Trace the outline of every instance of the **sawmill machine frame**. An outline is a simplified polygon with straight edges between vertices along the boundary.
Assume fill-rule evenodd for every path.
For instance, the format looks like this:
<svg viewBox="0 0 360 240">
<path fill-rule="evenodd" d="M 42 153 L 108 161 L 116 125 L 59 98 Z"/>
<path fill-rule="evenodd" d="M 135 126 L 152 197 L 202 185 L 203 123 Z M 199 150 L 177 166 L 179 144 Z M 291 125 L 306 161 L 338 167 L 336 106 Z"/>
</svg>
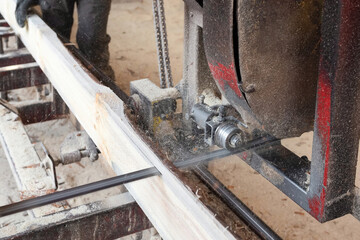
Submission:
<svg viewBox="0 0 360 240">
<path fill-rule="evenodd" d="M 276 137 L 277 141 L 241 153 L 241 158 L 321 223 L 350 213 L 359 219 L 358 190 L 355 184 L 357 157 L 359 142 L 359 84 L 360 24 L 359 1 L 305 1 L 294 2 L 258 1 L 252 2 L 237 0 L 219 1 L 209 0 L 205 1 L 185 0 L 185 21 L 183 78 L 177 86 L 173 87 L 166 35 L 166 27 L 161 4 L 153 0 L 160 78 L 160 89 L 148 80 L 133 81 L 130 86 L 131 92 L 129 104 L 132 110 L 141 120 L 136 121 L 149 133 L 167 146 L 169 141 L 164 139 L 169 128 L 175 128 L 177 142 L 186 142 L 186 136 L 201 136 L 202 140 L 190 144 L 201 148 L 203 144 L 235 151 L 246 142 L 266 136 Z M 280 144 L 282 139 L 295 137 L 312 130 L 314 131 L 311 160 L 309 156 L 298 156 Z M 174 154 L 172 161 L 178 160 L 187 147 L 175 146 L 169 152 Z M 182 114 L 176 114 L 177 99 L 182 99 Z M 175 123 L 181 118 L 180 124 Z"/>
<path fill-rule="evenodd" d="M 204 143 L 210 146 L 214 145 L 231 150 L 235 150 L 249 140 L 268 135 L 276 137 L 278 141 L 241 153 L 241 158 L 321 223 L 350 213 L 359 219 L 359 191 L 355 184 L 357 157 L 359 142 L 359 104 L 360 10 L 358 1 L 287 1 L 283 2 L 269 1 L 265 2 L 257 1 L 251 3 L 247 1 L 197 1 L 185 0 L 185 38 L 183 79 L 176 87 L 172 87 L 172 79 L 165 89 L 147 88 L 145 82 L 140 81 L 131 83 L 132 94 L 130 104 L 142 117 L 145 129 L 155 135 L 162 123 L 170 119 L 174 120 L 177 99 L 182 98 L 182 134 L 202 135 Z M 311 161 L 305 156 L 300 157 L 281 145 L 280 139 L 296 137 L 312 129 L 314 133 Z M 164 57 L 160 62 L 160 80 L 163 76 L 167 81 L 169 60 Z"/>
<path fill-rule="evenodd" d="M 359 145 L 359 131 L 358 127 L 359 113 L 360 13 L 360 0 L 319 1 L 287 1 L 199 0 L 185 0 L 184 59 L 183 78 L 178 85 L 174 86 L 171 72 L 163 4 L 161 0 L 153 0 L 154 16 L 159 61 L 160 87 L 145 79 L 131 82 L 129 97 L 85 59 L 73 45 L 64 44 L 100 82 L 110 88 L 123 102 L 127 102 L 126 116 L 136 127 L 140 127 L 166 152 L 176 168 L 191 167 L 234 211 L 252 214 L 250 210 L 202 166 L 196 164 L 231 155 L 237 155 L 320 222 L 325 222 L 350 213 L 360 220 L 360 191 L 355 185 L 357 157 Z M 70 112 L 53 87 L 51 102 L 13 110 L 27 123 L 59 118 Z M 24 70 L 17 69 L 1 73 L 4 81 L 7 74 L 13 81 L 15 71 L 22 77 L 26 72 L 28 81 L 6 82 L 2 87 L 2 92 L 17 88 L 47 84 L 47 79 L 34 62 Z M 300 136 L 303 132 L 314 131 L 311 161 L 305 156 L 299 157 L 281 144 L 282 139 Z M 154 166 L 140 171 L 117 177 L 116 185 L 161 174 Z M 250 225 L 256 229 L 256 224 L 267 231 L 260 232 L 264 238 L 277 239 L 277 235 L 254 215 L 250 217 Z M 21 203 L 1 207 L 0 212 L 5 215 L 30 209 Z M 40 197 L 47 203 L 54 202 L 61 192 Z M 66 192 L 66 197 L 84 194 L 71 189 Z M 38 206 L 36 198 L 24 201 Z M 98 189 L 106 188 L 111 185 L 101 185 Z M 12 65 L 8 58 L 6 65 Z"/>
<path fill-rule="evenodd" d="M 359 219 L 359 191 L 355 184 L 357 157 L 359 142 L 359 102 L 360 18 L 360 1 L 288 1 L 276 3 L 276 1 L 256 1 L 252 4 L 248 1 L 193 1 L 187 0 L 185 10 L 185 59 L 183 79 L 181 89 L 185 122 L 189 121 L 205 90 L 210 88 L 216 95 L 220 91 L 223 97 L 241 114 L 242 120 L 252 135 L 266 132 L 280 139 L 298 136 L 313 127 L 314 134 L 311 161 L 306 156 L 299 157 L 278 143 L 242 153 L 241 157 L 245 161 L 320 222 L 325 222 L 350 213 Z M 279 56 L 285 64 L 269 74 L 265 68 L 275 68 L 264 64 L 279 64 Z M 297 33 L 288 28 L 297 22 Z M 265 79 L 256 81 L 259 76 Z M 298 73 L 290 75 L 289 71 Z"/>
</svg>

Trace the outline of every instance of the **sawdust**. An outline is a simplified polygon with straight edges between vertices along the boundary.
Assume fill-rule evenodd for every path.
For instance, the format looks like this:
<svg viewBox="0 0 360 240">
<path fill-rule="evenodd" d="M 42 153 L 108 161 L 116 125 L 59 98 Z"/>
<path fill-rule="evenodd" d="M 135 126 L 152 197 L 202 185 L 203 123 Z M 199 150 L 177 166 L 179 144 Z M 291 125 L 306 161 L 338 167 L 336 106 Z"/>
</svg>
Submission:
<svg viewBox="0 0 360 240">
<path fill-rule="evenodd" d="M 221 179 L 226 186 L 230 186 L 234 193 L 261 217 L 285 239 L 357 239 L 360 233 L 360 223 L 350 215 L 348 215 L 321 225 L 307 213 L 246 164 L 232 160 L 227 159 L 215 164 L 212 168 L 217 176 Z M 114 1 L 112 9 L 113 13 L 110 17 L 110 24 L 109 29 L 112 36 L 111 48 L 111 63 L 114 67 L 117 79 L 117 84 L 122 88 L 129 90 L 129 81 L 137 79 L 148 78 L 158 84 L 158 71 L 155 46 L 155 36 L 153 31 L 151 13 L 151 1 L 135 2 Z M 175 83 L 182 77 L 183 27 L 183 2 L 166 0 L 165 2 L 170 51 L 172 67 Z M 288 139 L 281 142 L 300 156 L 306 155 L 311 159 L 312 132 L 303 134 L 300 138 Z M 132 69 L 136 75 L 132 76 L 126 69 Z"/>
<path fill-rule="evenodd" d="M 284 178 L 279 174 L 272 168 L 266 164 L 264 162 L 262 165 L 262 172 L 264 176 L 268 179 L 272 179 L 271 180 L 275 185 L 279 185 L 283 183 L 284 182 Z"/>
<path fill-rule="evenodd" d="M 240 160 L 228 158 L 211 164 L 211 169 L 215 175 L 239 197 L 246 204 L 284 239 L 357 239 L 360 234 L 360 223 L 350 215 L 326 223 L 320 224 L 266 180 L 247 165 Z M 117 84 L 129 93 L 129 81 L 147 78 L 158 84 L 158 71 L 151 5 L 151 1 L 135 1 L 113 0 L 108 29 L 112 39 L 110 46 L 111 56 L 111 63 L 115 71 Z M 174 84 L 181 79 L 182 73 L 183 23 L 183 4 L 182 0 L 176 1 L 165 0 L 170 51 Z M 92 163 L 86 160 L 81 162 L 85 169 L 78 165 L 59 167 L 59 172 L 68 187 L 90 182 L 108 176 L 101 166 L 100 162 Z M 0 183 L 0 205 L 4 205 L 14 201 L 20 201 L 15 182 L 11 179 L 11 172 L 0 150 L 0 175 L 5 178 Z M 50 122 L 46 125 L 35 130 L 46 137 L 34 137 L 34 139 L 42 139 L 47 147 L 61 142 L 65 132 L 60 125 L 68 125 L 68 121 L 62 120 L 57 123 Z M 311 133 L 306 133 L 299 139 L 288 139 L 282 143 L 290 148 L 297 154 L 311 156 L 311 145 L 312 137 Z M 103 198 L 116 192 L 112 189 L 107 192 L 86 196 L 69 201 L 70 205 L 78 205 Z M 16 221 L 25 221 L 30 218 L 21 213 L 8 217 L 0 218 L 0 226 L 12 223 Z M 149 236 L 143 238 L 149 240 Z M 48 131 L 52 129 L 57 131 Z"/>
</svg>

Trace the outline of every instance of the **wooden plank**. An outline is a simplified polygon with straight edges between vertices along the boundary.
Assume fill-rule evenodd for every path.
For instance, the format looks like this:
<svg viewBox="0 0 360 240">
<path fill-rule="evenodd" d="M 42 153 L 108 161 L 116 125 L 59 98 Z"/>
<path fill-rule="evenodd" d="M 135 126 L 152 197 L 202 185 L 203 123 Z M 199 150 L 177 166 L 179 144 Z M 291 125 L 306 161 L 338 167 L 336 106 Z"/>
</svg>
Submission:
<svg viewBox="0 0 360 240">
<path fill-rule="evenodd" d="M 42 167 L 42 162 L 29 139 L 22 123 L 17 115 L 0 105 L 0 141 L 17 184 L 22 199 L 30 198 L 47 194 L 55 191 L 56 187 L 54 179 L 46 173 L 46 169 Z M 54 213 L 55 212 L 64 210 L 63 206 L 48 205 L 41 208 L 33 209 L 32 211 L 34 216 L 38 217 Z"/>
<path fill-rule="evenodd" d="M 113 167 L 117 174 L 121 174 L 154 166 L 162 173 L 161 177 L 154 177 L 125 185 L 164 239 L 235 239 L 232 235 L 218 222 L 212 214 L 163 163 L 149 147 L 139 137 L 134 131 L 126 119 L 123 102 L 109 89 L 97 83 L 76 61 L 67 51 L 52 30 L 37 16 L 29 16 L 27 26 L 22 29 L 17 26 L 14 14 L 16 0 L 1 0 L 0 5 L 0 12 L 21 38 L 24 44 L 82 125 L 100 149 L 105 158 Z"/>
</svg>

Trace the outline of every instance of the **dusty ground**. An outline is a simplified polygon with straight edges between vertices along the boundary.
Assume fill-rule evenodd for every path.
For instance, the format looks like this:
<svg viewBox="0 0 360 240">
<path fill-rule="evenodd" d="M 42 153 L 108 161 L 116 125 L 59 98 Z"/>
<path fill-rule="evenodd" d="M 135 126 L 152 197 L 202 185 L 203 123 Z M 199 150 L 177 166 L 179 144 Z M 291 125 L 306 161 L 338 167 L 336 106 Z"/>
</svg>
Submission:
<svg viewBox="0 0 360 240">
<path fill-rule="evenodd" d="M 360 223 L 350 215 L 322 224 L 317 222 L 292 201 L 244 163 L 235 158 L 229 158 L 213 163 L 211 167 L 213 172 L 228 186 L 234 186 L 232 191 L 281 236 L 285 239 L 358 239 L 360 234 Z M 110 45 L 111 57 L 111 62 L 116 74 L 116 82 L 122 89 L 129 90 L 129 82 L 136 79 L 148 78 L 155 82 L 158 82 L 157 62 L 151 5 L 151 1 L 114 0 L 109 20 L 108 32 L 113 37 Z M 165 0 L 170 51 L 172 67 L 175 83 L 182 79 L 183 20 L 183 2 L 179 0 Z M 81 165 L 75 164 L 58 170 L 65 179 L 69 187 L 99 179 L 108 176 L 105 170 L 101 168 L 99 163 L 82 162 Z M 65 120 L 58 123 L 47 123 L 46 127 L 30 127 L 29 131 L 43 140 L 46 145 L 53 145 L 45 139 L 53 139 L 56 134 L 58 142 L 65 135 L 58 131 L 68 124 Z M 16 187 L 13 180 L 0 181 L 0 205 L 19 200 L 16 196 Z M 301 155 L 310 152 L 312 135 L 308 133 L 298 139 L 289 140 L 283 143 Z M 0 175 L 9 175 L 9 170 L 0 151 Z M 85 202 L 96 200 L 89 196 L 85 196 L 85 198 L 69 201 L 75 205 Z M 114 193 L 113 189 L 101 194 L 100 198 Z M 11 217 L 7 222 L 2 221 L 0 224 L 7 224 L 12 221 Z M 10 200 L 7 196 L 15 196 Z M 22 213 L 18 217 L 23 218 Z"/>
<path fill-rule="evenodd" d="M 116 76 L 116 81 L 121 88 L 125 90 L 129 90 L 129 81 L 148 78 L 154 82 L 159 83 L 155 36 L 153 24 L 151 1 L 147 0 L 143 1 L 139 0 L 132 1 L 124 0 L 113 0 L 111 12 L 109 19 L 108 31 L 112 38 L 110 45 L 111 57 L 110 63 L 114 68 Z M 168 37 L 173 77 L 175 83 L 179 82 L 182 77 L 183 30 L 183 2 L 179 0 L 165 0 L 165 8 L 167 20 Z"/>
</svg>

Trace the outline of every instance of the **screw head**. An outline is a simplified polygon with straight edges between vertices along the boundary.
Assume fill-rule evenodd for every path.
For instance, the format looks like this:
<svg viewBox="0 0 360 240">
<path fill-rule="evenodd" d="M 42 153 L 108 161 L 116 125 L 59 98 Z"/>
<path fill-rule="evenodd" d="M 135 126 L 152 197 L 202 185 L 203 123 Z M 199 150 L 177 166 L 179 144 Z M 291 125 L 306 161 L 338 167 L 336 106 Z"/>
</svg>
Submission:
<svg viewBox="0 0 360 240">
<path fill-rule="evenodd" d="M 229 142 L 231 147 L 236 148 L 240 146 L 242 142 L 242 139 L 240 134 L 235 134 L 230 138 Z"/>
</svg>

